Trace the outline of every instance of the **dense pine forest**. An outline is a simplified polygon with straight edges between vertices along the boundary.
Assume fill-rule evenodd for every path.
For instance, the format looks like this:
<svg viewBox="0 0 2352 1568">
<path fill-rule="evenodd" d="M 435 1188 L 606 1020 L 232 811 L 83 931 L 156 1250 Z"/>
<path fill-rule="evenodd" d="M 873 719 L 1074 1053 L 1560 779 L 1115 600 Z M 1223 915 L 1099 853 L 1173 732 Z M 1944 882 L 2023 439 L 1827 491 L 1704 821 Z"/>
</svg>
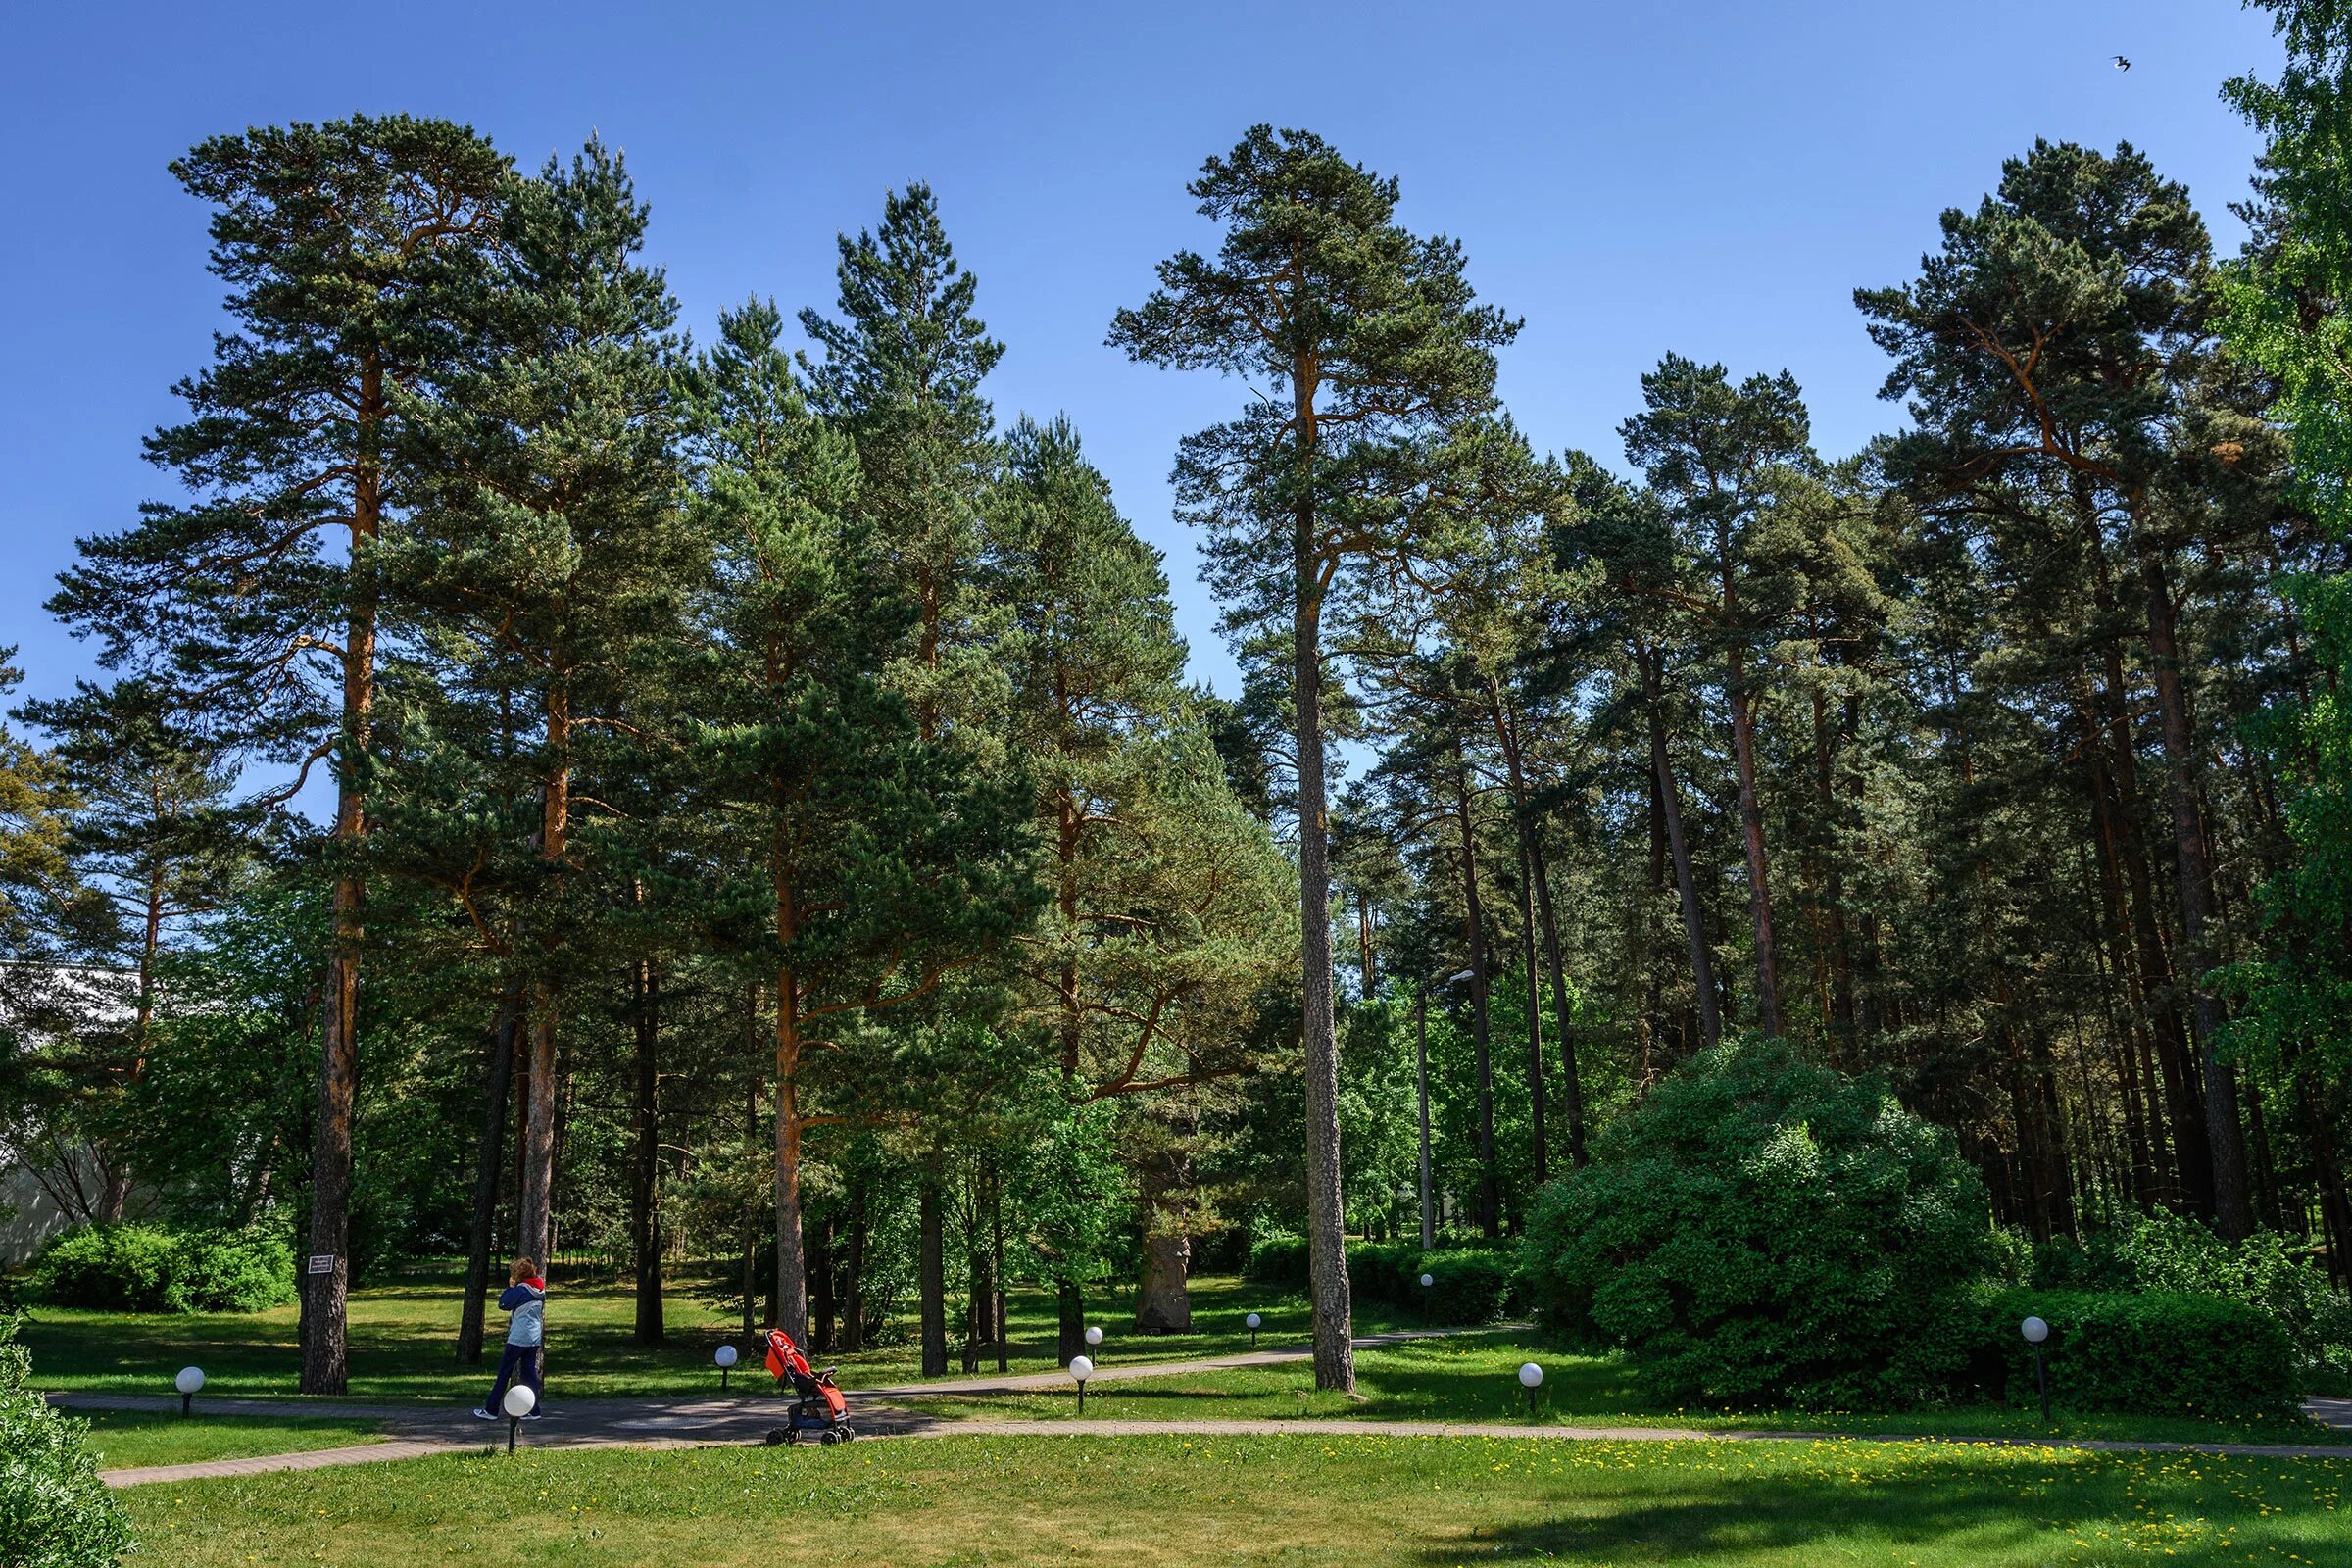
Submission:
<svg viewBox="0 0 2352 1568">
<path fill-rule="evenodd" d="M 157 488 L 84 539 L 50 607 L 96 653 L 104 678 L 13 709 L 0 759 L 0 1144 L 70 1219 L 282 1234 L 302 1273 L 305 1390 L 344 1387 L 346 1293 L 420 1255 L 469 1260 L 459 1355 L 479 1356 L 487 1287 L 515 1252 L 633 1277 L 641 1341 L 681 1292 L 834 1349 L 912 1338 L 929 1373 L 1002 1358 L 1008 1289 L 1058 1292 L 1063 1359 L 1112 1292 L 1145 1332 L 1187 1328 L 1186 1276 L 1296 1246 L 1314 1300 L 1318 1382 L 1349 1385 L 1348 1238 L 1512 1246 L 1679 1069 L 1744 1041 L 1884 1088 L 1981 1182 L 1984 1223 L 2020 1255 L 2082 1256 L 2153 1215 L 2296 1250 L 2352 1288 L 2352 590 L 2347 29 L 2334 5 L 2273 3 L 2286 73 L 2226 89 L 2270 144 L 2247 191 L 2188 191 L 2135 149 L 2038 142 L 1945 193 L 1939 244 L 1906 275 L 1852 277 L 1857 322 L 1885 350 L 1885 434 L 1858 452 L 1820 452 L 1792 377 L 1667 342 L 1606 451 L 1546 451 L 1496 391 L 1518 318 L 1475 290 L 1477 240 L 1416 227 L 1411 193 L 1307 131 L 1258 127 L 1165 187 L 1199 243 L 1132 280 L 1102 351 L 1219 388 L 1223 419 L 1174 441 L 1173 477 L 1243 677 L 1228 695 L 1192 681 L 1161 557 L 1138 536 L 1067 415 L 996 406 L 986 280 L 959 265 L 948 219 L 975 194 L 907 183 L 840 245 L 834 299 L 744 302 L 694 339 L 662 275 L 660 215 L 603 141 L 530 171 L 465 125 L 394 115 L 220 134 L 172 165 L 211 220 L 211 269 L 231 326 L 174 389 L 185 415 L 144 437 Z M 2237 202 L 2252 239 L 2219 256 L 2203 213 Z"/>
</svg>

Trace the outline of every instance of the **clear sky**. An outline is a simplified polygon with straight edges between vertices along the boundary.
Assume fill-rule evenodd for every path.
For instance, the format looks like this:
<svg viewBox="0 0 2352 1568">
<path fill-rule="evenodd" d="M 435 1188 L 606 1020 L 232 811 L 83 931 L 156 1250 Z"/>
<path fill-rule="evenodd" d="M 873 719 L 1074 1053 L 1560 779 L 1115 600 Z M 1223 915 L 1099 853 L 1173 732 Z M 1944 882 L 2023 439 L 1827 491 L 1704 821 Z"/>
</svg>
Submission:
<svg viewBox="0 0 2352 1568">
<path fill-rule="evenodd" d="M 2138 144 L 2193 192 L 2229 251 L 2256 142 L 2216 97 L 2224 76 L 2277 61 L 2264 19 L 2224 0 L 1841 0 L 1837 3 L 1183 4 L 19 4 L 0 15 L 0 644 L 21 643 L 30 695 L 56 693 L 90 664 L 39 608 L 79 534 L 121 527 L 169 482 L 140 460 L 139 437 L 176 413 L 169 385 L 206 361 L 220 288 L 204 270 L 204 215 L 164 167 L 197 138 L 257 123 L 399 110 L 470 122 L 529 168 L 597 130 L 624 150 L 653 215 L 651 241 L 698 336 L 748 294 L 830 307 L 835 231 L 873 222 L 886 187 L 928 178 L 1005 357 L 991 385 L 1000 415 L 1069 413 L 1138 528 L 1164 550 L 1198 676 L 1231 684 L 1190 538 L 1169 516 L 1165 477 L 1177 437 L 1232 408 L 1235 388 L 1133 366 L 1102 343 L 1112 311 L 1145 295 L 1161 256 L 1212 240 L 1182 189 L 1200 163 L 1258 120 L 1309 128 L 1402 184 L 1402 221 L 1463 239 L 1477 288 L 1528 320 L 1504 364 L 1503 394 L 1534 442 L 1622 461 L 1614 430 L 1638 397 L 1638 376 L 1669 349 L 1748 370 L 1791 368 L 1807 392 L 1824 453 L 1847 454 L 1898 416 L 1875 396 L 1885 368 L 1850 304 L 1851 289 L 1909 277 L 1943 207 L 1974 204 L 2034 136 Z"/>
</svg>

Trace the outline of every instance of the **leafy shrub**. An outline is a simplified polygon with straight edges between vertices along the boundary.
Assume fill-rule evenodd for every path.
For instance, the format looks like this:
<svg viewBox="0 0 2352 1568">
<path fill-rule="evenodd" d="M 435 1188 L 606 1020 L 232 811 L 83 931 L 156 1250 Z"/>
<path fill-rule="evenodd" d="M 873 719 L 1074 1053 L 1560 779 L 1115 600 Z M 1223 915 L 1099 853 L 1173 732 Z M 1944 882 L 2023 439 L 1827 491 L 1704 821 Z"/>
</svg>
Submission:
<svg viewBox="0 0 2352 1568">
<path fill-rule="evenodd" d="M 1437 1249 L 1424 1253 L 1414 1243 L 1351 1244 L 1347 1252 L 1351 1291 L 1356 1300 L 1381 1302 L 1417 1311 L 1426 1307 L 1434 1323 L 1480 1323 L 1495 1321 L 1523 1308 L 1515 1255 L 1498 1250 L 1475 1248 Z M 1305 1240 L 1286 1232 L 1263 1234 L 1254 1241 L 1244 1277 L 1251 1283 L 1288 1292 L 1303 1292 L 1309 1288 L 1309 1260 Z M 1434 1283 L 1425 1293 L 1417 1279 L 1423 1271 L 1432 1274 Z"/>
<path fill-rule="evenodd" d="M 1903 1110 L 1885 1088 L 1805 1062 L 1784 1042 L 1738 1039 L 1690 1059 L 1595 1142 L 1592 1164 L 1544 1190 L 1522 1249 L 1522 1267 L 1537 1314 L 1557 1333 L 1627 1349 L 1647 1392 L 1670 1402 L 1895 1407 L 1945 1386 L 1954 1371 L 1952 1337 L 1931 1334 L 1952 1293 L 1983 1274 L 1988 1246 L 1985 1193 L 1945 1133 Z"/>
<path fill-rule="evenodd" d="M 184 1234 L 178 1239 L 173 1275 L 165 1292 L 165 1308 L 179 1312 L 252 1312 L 290 1302 L 298 1297 L 293 1253 L 288 1240 L 278 1232 L 258 1227 L 246 1230 Z"/>
<path fill-rule="evenodd" d="M 132 1312 L 249 1312 L 290 1302 L 297 1295 L 291 1247 L 281 1234 L 259 1227 L 243 1231 L 177 1231 L 143 1223 L 115 1223 L 76 1228 L 54 1239 L 35 1261 L 30 1278 L 41 1298 L 55 1304 Z"/>
<path fill-rule="evenodd" d="M 1247 1282 L 1283 1291 L 1302 1292 L 1308 1289 L 1310 1280 L 1309 1252 L 1305 1239 L 1289 1231 L 1271 1231 L 1253 1236 L 1243 1274 Z"/>
<path fill-rule="evenodd" d="M 1955 1309 L 1966 1349 L 1980 1366 L 1992 1351 L 2009 1402 L 2022 1405 L 2035 1397 L 2032 1348 L 2019 1330 L 2027 1315 L 2041 1316 L 2052 1328 L 2044 1349 L 2054 1406 L 2073 1411 L 2234 1417 L 2285 1416 L 2298 1406 L 2302 1383 L 2292 1339 L 2277 1318 L 2255 1305 L 2216 1296 L 2168 1292 L 2133 1293 L 1999 1289 L 1963 1293 Z"/>
<path fill-rule="evenodd" d="M 109 1568 L 134 1545 L 128 1526 L 98 1475 L 94 1460 L 83 1445 L 87 1424 L 63 1416 L 27 1388 L 30 1360 L 16 1340 L 20 1319 L 13 1314 L 0 1318 L 0 1562 L 24 1568 Z"/>
<path fill-rule="evenodd" d="M 177 1240 L 163 1228 L 139 1223 L 113 1223 L 75 1228 L 54 1238 L 34 1260 L 30 1277 L 40 1298 L 52 1303 L 117 1311 L 155 1312 L 166 1310 L 166 1294 L 172 1279 Z"/>
<path fill-rule="evenodd" d="M 2295 1239 L 2263 1230 L 2230 1245 L 2194 1217 L 2160 1212 L 2137 1216 L 2079 1243 L 2064 1239 L 2046 1245 L 2035 1254 L 2033 1283 L 2046 1288 L 2206 1295 L 2227 1298 L 2261 1309 L 2285 1329 L 2308 1378 L 2335 1380 L 2352 1371 L 2352 1306 Z"/>
</svg>

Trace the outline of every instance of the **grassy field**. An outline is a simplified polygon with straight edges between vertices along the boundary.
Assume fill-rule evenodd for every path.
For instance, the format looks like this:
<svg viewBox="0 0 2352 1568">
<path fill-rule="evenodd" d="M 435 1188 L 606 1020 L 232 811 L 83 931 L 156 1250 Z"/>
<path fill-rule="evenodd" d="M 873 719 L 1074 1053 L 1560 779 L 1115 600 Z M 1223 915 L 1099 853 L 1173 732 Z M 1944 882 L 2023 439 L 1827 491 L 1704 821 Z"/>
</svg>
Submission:
<svg viewBox="0 0 2352 1568">
<path fill-rule="evenodd" d="M 752 1568 L 794 1559 L 845 1564 L 1115 1564 L 1122 1568 L 1222 1563 L 1442 1565 L 1480 1560 L 1720 1568 L 2018 1568 L 2061 1564 L 2327 1564 L 2344 1561 L 2343 1494 L 2352 1460 L 2260 1461 L 1939 1445 L 1565 1444 L 1544 1440 L 1296 1438 L 943 1438 L 809 1449 L 578 1450 L 436 1458 L 374 1466 L 134 1489 L 122 1496 L 153 1562 L 190 1567 L 297 1560 L 389 1568 L 468 1558 L 512 1562 L 558 1556 L 570 1568 L 659 1562 Z"/>
<path fill-rule="evenodd" d="M 174 1412 L 75 1411 L 70 1414 L 90 1427 L 86 1442 L 102 1468 L 123 1468 L 208 1461 L 354 1446 L 380 1438 L 380 1425 L 372 1422 L 206 1415 L 189 1420 Z"/>
<path fill-rule="evenodd" d="M 1868 1434 L 1925 1434 L 1959 1438 L 2127 1439 L 2143 1441 L 2352 1444 L 2352 1433 L 2294 1418 L 2241 1421 L 2058 1413 L 2044 1426 L 2035 1407 L 1972 1406 L 1890 1415 L 1717 1411 L 1656 1408 L 1641 1395 L 1623 1361 L 1564 1354 L 1536 1336 L 1501 1332 L 1367 1348 L 1357 1351 L 1358 1390 L 1353 1396 L 1316 1392 L 1304 1363 L 1098 1383 L 1087 1394 L 1088 1417 L 1148 1420 L 1332 1418 L 1681 1427 L 1717 1430 L 1795 1430 Z M 909 1405 L 950 1420 L 1018 1417 L 1068 1419 L 1075 1414 L 1071 1393 L 1053 1393 L 922 1399 Z M 1546 1373 L 1532 1413 L 1516 1372 L 1531 1359 Z"/>
<path fill-rule="evenodd" d="M 221 1397 L 294 1396 L 298 1377 L 297 1311 L 291 1306 L 250 1315 L 126 1315 L 43 1306 L 24 1330 L 36 1386 L 53 1391 L 169 1394 L 176 1370 L 192 1363 L 206 1371 L 206 1394 Z M 548 1398 L 678 1395 L 718 1391 L 711 1353 L 740 1327 L 677 1289 L 665 1298 L 667 1340 L 656 1348 L 633 1341 L 633 1295 L 627 1283 L 569 1281 L 554 1281 L 548 1316 Z M 504 1314 L 492 1313 L 488 1365 L 463 1367 L 454 1357 L 462 1274 L 454 1267 L 418 1270 L 354 1293 L 350 1312 L 350 1396 L 359 1400 L 470 1404 L 484 1395 L 504 1331 Z M 1261 1346 L 1302 1342 L 1309 1332 L 1306 1306 L 1227 1278 L 1205 1278 L 1193 1286 L 1196 1334 L 1148 1338 L 1131 1331 L 1132 1305 L 1121 1298 L 1105 1298 L 1093 1318 L 1108 1335 L 1102 1360 L 1183 1359 L 1248 1349 L 1247 1311 L 1262 1312 Z M 1022 1291 L 1007 1305 L 1014 1371 L 1053 1370 L 1055 1303 L 1046 1293 Z M 902 1343 L 837 1360 L 845 1388 L 912 1381 L 919 1375 L 916 1347 Z M 1359 1334 L 1417 1324 L 1376 1309 L 1357 1313 Z M 749 1354 L 732 1386 L 768 1382 Z"/>
</svg>

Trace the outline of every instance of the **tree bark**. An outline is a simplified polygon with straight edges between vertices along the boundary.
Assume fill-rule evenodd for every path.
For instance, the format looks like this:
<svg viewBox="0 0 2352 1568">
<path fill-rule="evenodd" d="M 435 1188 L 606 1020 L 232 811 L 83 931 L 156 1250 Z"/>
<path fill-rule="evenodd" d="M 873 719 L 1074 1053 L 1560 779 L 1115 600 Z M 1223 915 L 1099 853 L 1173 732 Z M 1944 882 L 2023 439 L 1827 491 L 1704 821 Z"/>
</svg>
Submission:
<svg viewBox="0 0 2352 1568">
<path fill-rule="evenodd" d="M 659 1344 L 664 1339 L 661 1230 L 659 1204 L 659 1040 L 660 971 L 650 960 L 634 964 L 634 1036 L 631 1188 L 631 1238 L 635 1283 L 634 1340 L 641 1344 Z"/>
<path fill-rule="evenodd" d="M 1184 1191 L 1190 1179 L 1181 1154 L 1172 1150 L 1155 1152 L 1143 1161 L 1140 1200 L 1147 1226 L 1135 1323 L 1140 1332 L 1156 1335 L 1191 1332 L 1192 1327 L 1188 1284 L 1190 1240 L 1185 1228 Z"/>
<path fill-rule="evenodd" d="M 1766 1036 L 1777 1037 L 1784 1035 L 1768 868 L 1754 753 L 1753 695 L 1744 689 L 1744 659 L 1736 647 L 1728 658 L 1728 683 L 1744 855 L 1749 881 L 1751 918 L 1756 954 L 1759 1025 Z"/>
<path fill-rule="evenodd" d="M 2204 1106 L 2213 1170 L 2216 1228 L 2226 1240 L 2242 1240 L 2253 1228 L 2235 1080 L 2218 1054 L 2225 1019 L 2222 1001 L 2210 977 L 2214 962 L 2208 926 L 2212 887 L 2210 862 L 2198 804 L 2198 761 L 2188 702 L 2176 640 L 2176 612 L 2162 553 L 2143 548 L 2140 563 L 2146 596 L 2150 645 L 2170 784 L 2183 929 L 2182 967 L 2192 988 L 2191 1021 L 2204 1081 Z"/>
<path fill-rule="evenodd" d="M 481 1360 L 495 1223 L 504 1159 L 504 1138 L 520 1019 L 521 993 L 518 985 L 510 984 L 500 1002 L 486 1074 L 483 1122 L 477 1145 L 476 1180 L 468 1241 L 468 1266 L 457 1353 L 461 1363 L 475 1364 Z"/>
<path fill-rule="evenodd" d="M 1456 811 L 1472 995 L 1478 1108 L 1479 1215 L 1482 1232 L 1491 1242 L 1500 1238 L 1499 1189 L 1494 1119 L 1487 956 L 1475 853 L 1475 833 L 1465 768 L 1456 778 Z"/>
<path fill-rule="evenodd" d="M 797 1078 L 803 1044 L 799 1029 L 798 979 L 790 963 L 777 970 L 774 1076 L 775 1104 L 773 1200 L 775 1219 L 774 1288 L 778 1324 L 798 1343 L 807 1343 L 807 1280 L 800 1183 L 804 1126 Z M 780 890 L 778 917 L 784 932 L 793 930 L 788 891 Z"/>
<path fill-rule="evenodd" d="M 936 1173 L 927 1168 L 921 1174 L 918 1195 L 918 1283 L 920 1325 L 920 1374 L 927 1377 L 945 1376 L 949 1368 L 945 1317 L 944 1228 L 942 1194 Z"/>
<path fill-rule="evenodd" d="M 1294 525 L 1293 692 L 1296 726 L 1301 929 L 1301 1024 L 1304 1050 L 1309 1263 L 1315 1384 L 1320 1390 L 1353 1391 L 1351 1292 L 1347 1270 L 1338 1104 L 1339 1091 L 1330 900 L 1326 774 L 1321 698 L 1320 622 L 1323 587 L 1312 474 L 1315 446 L 1315 372 L 1304 365 L 1293 373 L 1295 416 L 1302 457 Z"/>
<path fill-rule="evenodd" d="M 556 1107 L 558 1037 L 561 1009 L 557 983 L 543 974 L 532 986 L 529 1085 L 518 1249 L 550 1270 L 557 1131 Z M 568 739 L 570 715 L 568 691 L 560 675 L 552 679 L 546 706 L 546 747 L 555 763 L 542 792 L 541 858 L 560 882 L 567 852 L 569 785 Z"/>
<path fill-rule="evenodd" d="M 1649 735 L 1651 761 L 1687 939 L 1702 1045 L 1710 1049 L 1721 1040 L 1721 1017 L 1717 984 L 1704 930 L 1704 915 L 1697 891 L 1667 742 L 1660 655 L 1637 639 L 1633 652 L 1642 684 Z"/>
</svg>

